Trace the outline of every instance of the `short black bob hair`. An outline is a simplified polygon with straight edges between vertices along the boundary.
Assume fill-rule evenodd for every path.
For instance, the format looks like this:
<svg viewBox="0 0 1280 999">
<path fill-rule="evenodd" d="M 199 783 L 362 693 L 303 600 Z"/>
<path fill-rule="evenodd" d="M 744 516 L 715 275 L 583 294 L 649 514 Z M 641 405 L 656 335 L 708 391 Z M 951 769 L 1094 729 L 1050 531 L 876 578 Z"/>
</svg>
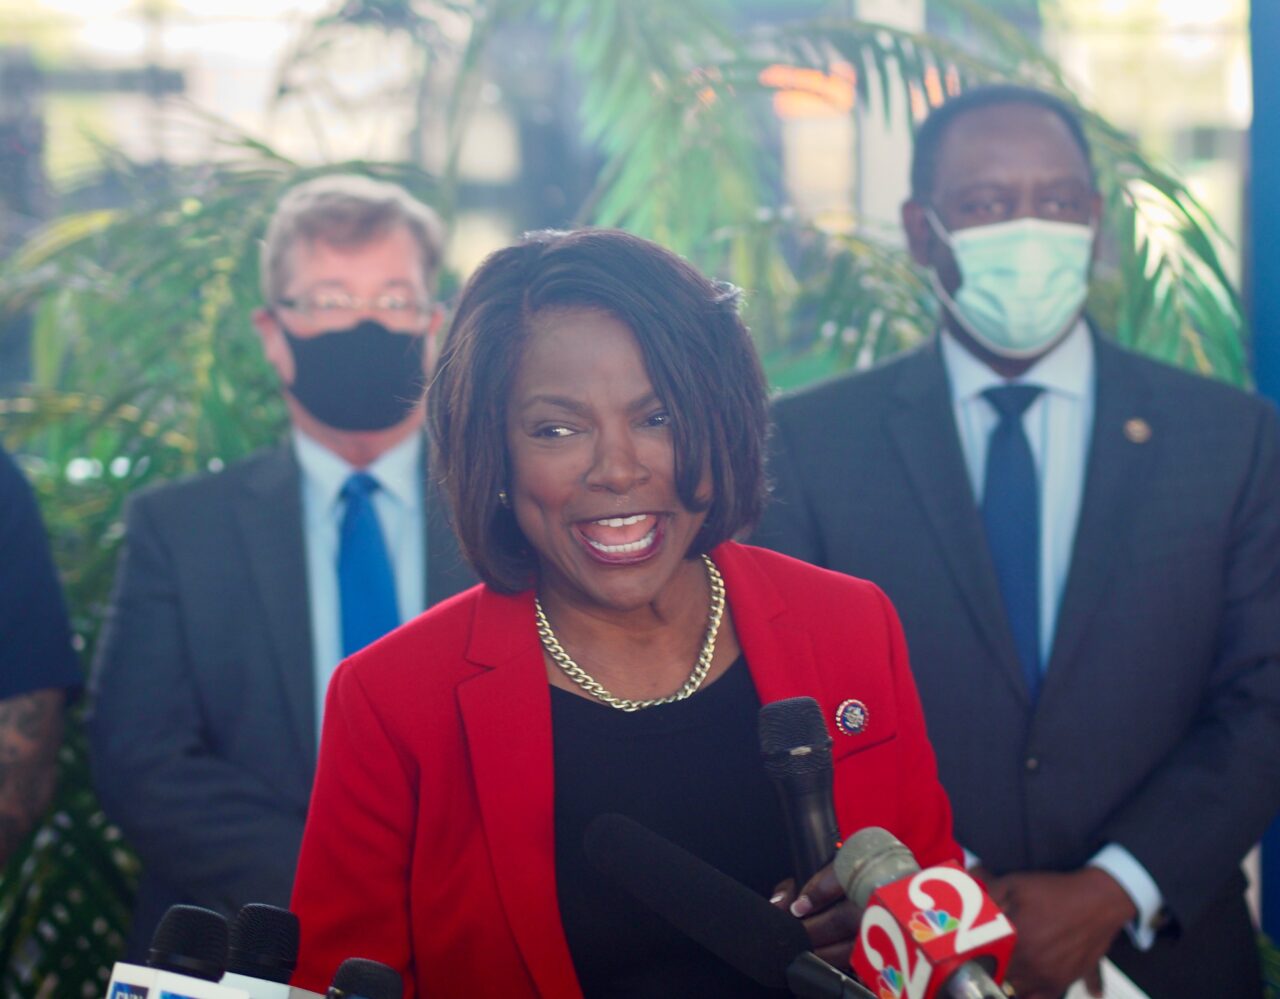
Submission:
<svg viewBox="0 0 1280 999">
<path fill-rule="evenodd" d="M 929 204 L 935 186 L 938 156 L 946 134 L 960 117 L 972 111 L 994 106 L 1014 104 L 1039 107 L 1049 111 L 1062 120 L 1082 154 L 1090 172 L 1090 181 L 1094 181 L 1091 148 L 1083 128 L 1079 109 L 1060 97 L 1034 88 L 1012 84 L 991 84 L 971 89 L 947 100 L 927 117 L 916 133 L 910 175 L 912 200 L 924 204 Z"/>
<path fill-rule="evenodd" d="M 709 280 L 675 254 L 657 244 L 615 229 L 530 232 L 519 243 L 489 255 L 464 286 L 427 395 L 433 471 L 447 499 L 461 550 L 484 582 L 499 592 L 514 593 L 535 583 L 538 560 L 499 493 L 510 488 L 506 435 L 506 405 L 535 317 L 546 310 L 581 308 L 601 310 L 625 324 L 636 337 L 654 390 L 672 415 L 676 491 L 687 509 L 709 512 L 686 557 L 694 557 L 756 524 L 765 503 L 764 447 L 767 425 L 766 385 L 754 346 L 738 311 L 738 292 L 732 286 Z M 709 503 L 695 495 L 705 470 L 709 471 L 713 489 Z"/>
</svg>

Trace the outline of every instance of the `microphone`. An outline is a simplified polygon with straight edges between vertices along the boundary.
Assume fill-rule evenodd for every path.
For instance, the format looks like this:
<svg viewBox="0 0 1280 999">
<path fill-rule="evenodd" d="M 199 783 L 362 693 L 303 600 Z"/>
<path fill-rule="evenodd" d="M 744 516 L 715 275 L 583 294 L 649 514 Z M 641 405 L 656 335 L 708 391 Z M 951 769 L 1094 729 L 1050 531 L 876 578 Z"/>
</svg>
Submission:
<svg viewBox="0 0 1280 999">
<path fill-rule="evenodd" d="M 163 996 L 167 999 L 251 999 L 245 990 L 218 984 L 225 971 L 228 949 L 228 933 L 226 921 L 219 913 L 198 906 L 173 905 L 165 914 L 153 935 L 146 967 L 119 962 L 114 967 L 107 994 L 109 999 L 129 997 Z"/>
<path fill-rule="evenodd" d="M 189 905 L 173 905 L 165 913 L 153 935 L 147 961 L 148 965 L 158 970 L 215 983 L 222 977 L 226 967 L 228 950 L 228 929 L 226 921 L 219 913 L 201 907 Z"/>
<path fill-rule="evenodd" d="M 838 851 L 834 866 L 838 880 L 860 914 L 860 932 L 852 956 L 852 965 L 861 979 L 879 989 L 881 994 L 910 999 L 1004 999 L 1005 994 L 992 977 L 1002 980 L 1017 937 L 1012 925 L 975 879 L 952 861 L 922 870 L 908 848 L 889 832 L 876 826 L 857 831 Z"/>
<path fill-rule="evenodd" d="M 243 990 L 253 999 L 323 999 L 316 993 L 290 987 L 288 983 L 296 965 L 299 946 L 299 920 L 292 912 L 275 906 L 259 903 L 250 903 L 241 908 L 230 925 L 227 970 L 220 983 Z"/>
<path fill-rule="evenodd" d="M 766 772 L 777 790 L 786 825 L 797 892 L 816 873 L 831 861 L 839 845 L 840 835 L 833 802 L 832 742 L 817 701 L 810 696 L 783 699 L 763 705 L 760 710 L 758 724 L 759 739 Z"/>
<path fill-rule="evenodd" d="M 590 821 L 584 839 L 584 850 L 591 864 L 687 936 L 737 970 L 767 988 L 786 988 L 802 999 L 876 999 L 870 992 L 811 952 L 809 939 L 800 921 L 770 904 L 744 885 L 633 820 L 618 814 L 603 814 Z"/>
<path fill-rule="evenodd" d="M 345 960 L 336 971 L 326 995 L 326 999 L 403 999 L 403 980 L 399 972 L 384 963 L 369 959 L 354 957 Z"/>
</svg>

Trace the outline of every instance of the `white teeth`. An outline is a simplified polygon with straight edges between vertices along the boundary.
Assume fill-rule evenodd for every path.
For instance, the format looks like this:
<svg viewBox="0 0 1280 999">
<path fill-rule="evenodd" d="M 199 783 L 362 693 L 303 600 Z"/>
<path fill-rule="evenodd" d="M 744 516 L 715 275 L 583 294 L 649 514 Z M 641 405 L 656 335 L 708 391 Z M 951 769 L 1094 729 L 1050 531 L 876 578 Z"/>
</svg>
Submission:
<svg viewBox="0 0 1280 999">
<path fill-rule="evenodd" d="M 591 539 L 587 539 L 593 548 L 607 554 L 626 554 L 641 551 L 652 545 L 656 535 L 656 528 L 649 531 L 644 537 L 634 542 L 616 545 L 606 545 Z"/>
<path fill-rule="evenodd" d="M 646 518 L 647 514 L 637 514 L 626 517 L 603 518 L 595 521 L 593 523 L 603 526 L 616 528 L 633 525 L 641 522 Z"/>
</svg>

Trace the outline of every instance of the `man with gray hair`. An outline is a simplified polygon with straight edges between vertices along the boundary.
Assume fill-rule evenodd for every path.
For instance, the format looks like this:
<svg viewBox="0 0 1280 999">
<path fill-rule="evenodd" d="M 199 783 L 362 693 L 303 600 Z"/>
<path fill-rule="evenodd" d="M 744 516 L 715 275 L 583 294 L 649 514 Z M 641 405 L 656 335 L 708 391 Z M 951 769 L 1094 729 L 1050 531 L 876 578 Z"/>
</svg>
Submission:
<svg viewBox="0 0 1280 999">
<path fill-rule="evenodd" d="M 353 175 L 329 175 L 303 183 L 286 193 L 268 226 L 262 254 L 263 305 L 252 314 L 267 359 L 279 377 L 291 424 L 289 440 L 211 474 L 144 492 L 131 500 L 113 601 L 94 671 L 90 730 L 96 786 L 108 815 L 121 827 L 144 864 L 128 953 L 140 955 L 161 915 L 173 903 L 199 904 L 230 914 L 249 901 L 287 906 L 311 786 L 326 684 L 338 662 L 435 602 L 472 584 L 425 474 L 422 395 L 441 312 L 432 297 L 442 252 L 442 227 L 436 214 L 395 185 Z"/>
</svg>

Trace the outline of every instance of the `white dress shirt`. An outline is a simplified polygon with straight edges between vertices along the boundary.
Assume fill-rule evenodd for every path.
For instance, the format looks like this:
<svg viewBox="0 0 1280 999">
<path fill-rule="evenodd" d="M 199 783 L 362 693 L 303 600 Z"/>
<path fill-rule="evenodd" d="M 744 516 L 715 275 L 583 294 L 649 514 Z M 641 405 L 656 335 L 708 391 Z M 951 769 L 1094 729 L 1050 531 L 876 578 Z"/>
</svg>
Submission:
<svg viewBox="0 0 1280 999">
<path fill-rule="evenodd" d="M 994 406 L 981 395 L 988 388 L 1009 384 L 1030 384 L 1044 389 L 1023 414 L 1023 425 L 1037 469 L 1040 498 L 1040 614 L 1039 642 L 1042 670 L 1049 668 L 1059 610 L 1068 575 L 1082 500 L 1096 403 L 1095 352 L 1086 324 L 1081 319 L 1063 341 L 1018 378 L 1006 380 L 967 351 L 948 331 L 941 334 L 941 352 L 951 391 L 953 410 L 973 494 L 980 507 L 982 503 L 989 436 L 1000 418 Z M 1162 908 L 1163 897 L 1148 871 L 1122 846 L 1108 843 L 1089 863 L 1108 872 L 1124 889 L 1138 909 L 1138 917 L 1128 929 L 1136 947 L 1147 950 L 1154 941 L 1153 923 Z M 967 860 L 977 862 L 966 850 Z"/>
<path fill-rule="evenodd" d="M 296 428 L 292 439 L 301 471 L 303 519 L 316 698 L 316 732 L 320 731 L 327 684 L 342 657 L 341 619 L 337 569 L 340 527 L 344 511 L 341 491 L 348 477 L 358 469 Z M 415 433 L 380 456 L 365 469 L 382 486 L 373 495 L 373 505 L 382 529 L 395 580 L 397 606 L 402 624 L 425 609 L 423 435 Z"/>
</svg>

